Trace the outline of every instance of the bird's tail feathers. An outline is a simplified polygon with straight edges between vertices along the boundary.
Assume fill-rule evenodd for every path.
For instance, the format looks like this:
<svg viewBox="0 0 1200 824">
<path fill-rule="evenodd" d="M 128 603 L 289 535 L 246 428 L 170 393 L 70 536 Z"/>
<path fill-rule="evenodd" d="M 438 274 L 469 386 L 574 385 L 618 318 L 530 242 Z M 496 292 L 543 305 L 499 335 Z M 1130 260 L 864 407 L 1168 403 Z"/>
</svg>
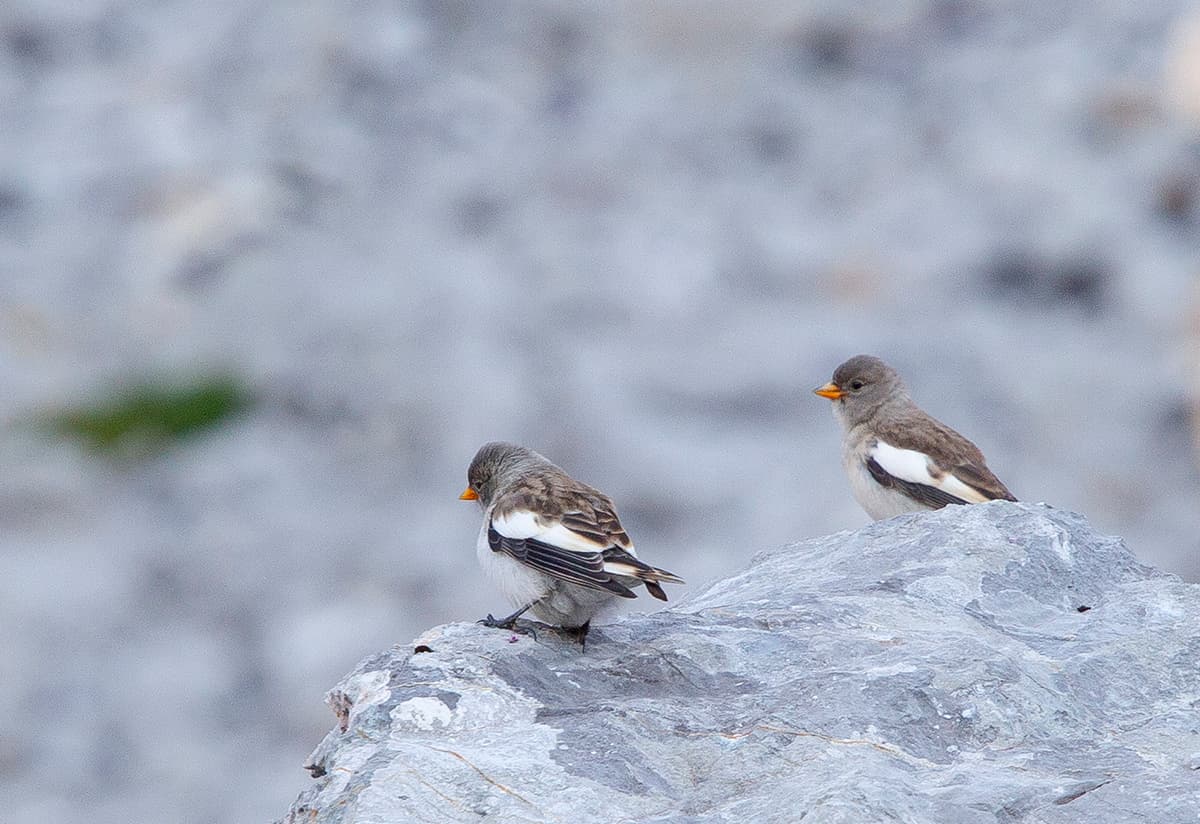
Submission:
<svg viewBox="0 0 1200 824">
<path fill-rule="evenodd" d="M 644 583 L 649 594 L 659 600 L 668 601 L 667 595 L 660 584 L 664 583 L 683 584 L 684 580 L 676 575 L 665 570 L 648 565 L 631 555 L 623 553 L 621 557 L 607 560 L 604 565 L 604 570 L 610 574 L 629 577 L 637 579 Z"/>
</svg>

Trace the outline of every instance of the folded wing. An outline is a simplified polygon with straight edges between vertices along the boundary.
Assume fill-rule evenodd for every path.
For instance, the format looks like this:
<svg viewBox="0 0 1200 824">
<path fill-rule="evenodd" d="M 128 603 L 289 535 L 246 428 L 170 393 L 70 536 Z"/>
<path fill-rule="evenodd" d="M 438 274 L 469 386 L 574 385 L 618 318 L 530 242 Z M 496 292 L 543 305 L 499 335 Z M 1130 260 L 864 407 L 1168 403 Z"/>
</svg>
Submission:
<svg viewBox="0 0 1200 824">
<path fill-rule="evenodd" d="M 898 488 L 916 500 L 935 508 L 951 504 L 980 503 L 996 499 L 1015 500 L 1005 487 L 981 462 L 960 462 L 951 466 L 943 466 L 926 452 L 897 447 L 878 439 L 867 453 L 867 468 L 877 482 L 884 486 Z"/>
<path fill-rule="evenodd" d="M 527 509 L 514 508 L 494 513 L 489 525 L 488 539 L 491 550 L 505 553 L 517 560 L 553 577 L 590 588 L 609 591 L 621 597 L 632 598 L 637 596 L 622 579 L 634 579 L 645 584 L 649 593 L 660 600 L 668 600 L 659 582 L 683 583 L 677 576 L 644 563 L 637 558 L 632 543 L 617 519 L 609 502 L 593 501 L 591 506 L 580 507 L 553 519 L 541 517 Z"/>
</svg>

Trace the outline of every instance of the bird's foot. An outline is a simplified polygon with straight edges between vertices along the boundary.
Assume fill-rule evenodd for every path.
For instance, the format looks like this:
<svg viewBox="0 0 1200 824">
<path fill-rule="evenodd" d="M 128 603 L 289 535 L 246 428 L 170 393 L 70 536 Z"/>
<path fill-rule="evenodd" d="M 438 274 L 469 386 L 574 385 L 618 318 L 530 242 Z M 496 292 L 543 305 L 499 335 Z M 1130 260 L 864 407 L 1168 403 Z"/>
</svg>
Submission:
<svg viewBox="0 0 1200 824">
<path fill-rule="evenodd" d="M 590 621 L 576 628 L 563 628 L 564 633 L 573 636 L 579 643 L 582 651 L 586 651 L 586 638 L 590 629 Z"/>
<path fill-rule="evenodd" d="M 518 626 L 517 619 L 518 615 L 512 615 L 502 619 L 498 619 L 489 613 L 484 619 L 480 619 L 477 623 L 490 628 L 503 629 L 517 634 L 530 635 L 536 642 L 537 638 L 537 632 L 530 626 Z"/>
</svg>

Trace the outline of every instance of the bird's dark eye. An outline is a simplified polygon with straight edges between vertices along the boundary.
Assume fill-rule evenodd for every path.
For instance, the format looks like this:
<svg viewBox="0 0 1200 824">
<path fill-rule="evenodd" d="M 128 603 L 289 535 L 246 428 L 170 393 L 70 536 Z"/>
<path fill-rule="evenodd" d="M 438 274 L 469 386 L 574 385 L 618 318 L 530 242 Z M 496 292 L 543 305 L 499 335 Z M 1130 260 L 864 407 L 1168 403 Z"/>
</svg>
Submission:
<svg viewBox="0 0 1200 824">
<path fill-rule="evenodd" d="M 864 381 L 857 379 L 851 381 L 849 385 L 850 389 L 856 391 L 862 389 L 864 385 Z"/>
</svg>

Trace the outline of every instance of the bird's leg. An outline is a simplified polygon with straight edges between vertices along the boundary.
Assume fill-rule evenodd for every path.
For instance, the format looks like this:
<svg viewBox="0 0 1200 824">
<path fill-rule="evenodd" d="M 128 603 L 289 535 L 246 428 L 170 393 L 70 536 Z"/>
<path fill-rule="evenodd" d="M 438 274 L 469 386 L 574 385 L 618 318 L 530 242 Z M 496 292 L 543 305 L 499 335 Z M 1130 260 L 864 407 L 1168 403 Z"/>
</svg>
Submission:
<svg viewBox="0 0 1200 824">
<path fill-rule="evenodd" d="M 536 632 L 531 629 L 524 629 L 516 627 L 516 622 L 519 617 L 534 605 L 538 601 L 533 601 L 519 609 L 512 614 L 499 620 L 489 613 L 486 618 L 478 620 L 478 623 L 491 628 L 498 628 L 533 636 L 536 641 Z"/>
<path fill-rule="evenodd" d="M 586 638 L 590 628 L 590 620 L 577 628 L 563 628 L 569 633 L 575 636 L 581 646 L 581 651 L 586 651 Z"/>
</svg>

